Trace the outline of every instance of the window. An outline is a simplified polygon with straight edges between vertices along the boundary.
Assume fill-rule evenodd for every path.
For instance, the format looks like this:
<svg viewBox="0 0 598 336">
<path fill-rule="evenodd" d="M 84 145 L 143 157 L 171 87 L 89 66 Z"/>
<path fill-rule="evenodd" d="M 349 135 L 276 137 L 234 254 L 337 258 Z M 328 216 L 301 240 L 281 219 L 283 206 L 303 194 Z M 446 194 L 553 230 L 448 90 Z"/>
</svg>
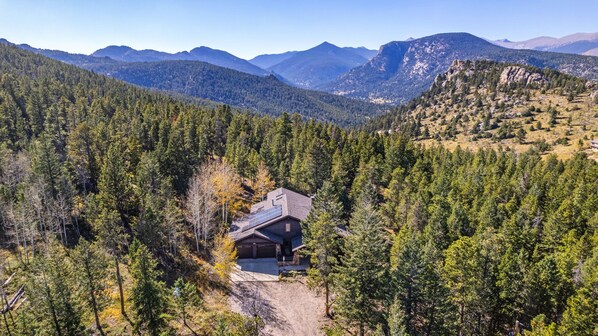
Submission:
<svg viewBox="0 0 598 336">
<path fill-rule="evenodd" d="M 291 230 L 291 225 L 290 223 L 286 223 L 285 231 L 288 232 L 292 231 Z"/>
</svg>

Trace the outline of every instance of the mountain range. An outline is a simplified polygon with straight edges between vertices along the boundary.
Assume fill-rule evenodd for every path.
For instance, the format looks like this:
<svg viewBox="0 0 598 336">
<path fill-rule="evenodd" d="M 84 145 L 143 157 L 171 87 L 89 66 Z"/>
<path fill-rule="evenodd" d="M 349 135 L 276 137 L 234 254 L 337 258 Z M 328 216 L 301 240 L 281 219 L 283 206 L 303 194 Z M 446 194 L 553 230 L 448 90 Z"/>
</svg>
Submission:
<svg viewBox="0 0 598 336">
<path fill-rule="evenodd" d="M 342 48 L 326 42 L 308 50 L 258 56 L 248 61 L 244 60 L 224 51 L 203 47 L 173 54 L 152 50 L 136 50 L 126 46 L 110 46 L 99 50 L 90 55 L 74 54 L 53 50 L 39 49 L 23 44 L 18 47 L 142 86 L 179 93 L 276 115 L 283 111 L 299 113 L 304 116 L 346 125 L 357 123 L 383 112 L 388 106 L 404 103 L 428 89 L 438 75 L 446 71 L 454 60 L 486 60 L 521 64 L 558 70 L 568 74 L 598 81 L 598 57 L 533 50 L 505 48 L 468 33 L 444 33 L 421 38 L 387 43 L 377 51 L 361 48 Z M 582 40 L 589 42 L 594 34 L 577 34 L 553 43 L 554 48 L 574 45 Z M 546 48 L 546 42 L 536 42 L 516 47 Z M 301 90 L 292 86 L 308 89 L 316 89 L 323 92 Z M 0 43 L 11 43 L 0 39 Z M 383 105 L 378 107 L 370 103 Z"/>
<path fill-rule="evenodd" d="M 565 73 L 598 81 L 598 57 L 529 50 L 517 50 L 500 47 L 468 33 L 445 33 L 412 40 L 391 42 L 381 47 L 377 55 L 366 64 L 354 68 L 324 88 L 328 92 L 378 103 L 397 104 L 403 103 L 429 88 L 436 76 L 447 70 L 454 60 L 476 60 L 481 59 L 522 64 L 559 70 Z"/>
<path fill-rule="evenodd" d="M 565 53 L 580 54 L 590 56 L 598 56 L 598 33 L 576 33 L 560 38 L 548 37 L 544 36 L 530 39 L 528 40 L 516 42 L 507 39 L 492 41 L 489 42 L 506 48 L 517 49 L 526 49 Z"/>
<path fill-rule="evenodd" d="M 89 56 L 98 57 L 107 57 L 120 62 L 145 62 L 168 61 L 182 60 L 187 61 L 199 61 L 259 76 L 267 76 L 269 72 L 245 60 L 235 56 L 225 51 L 210 48 L 203 46 L 187 51 L 172 53 L 163 52 L 149 49 L 143 50 L 137 50 L 127 46 L 110 46 L 96 51 Z"/>
<path fill-rule="evenodd" d="M 143 87 L 178 93 L 197 98 L 205 99 L 255 111 L 264 114 L 277 116 L 284 112 L 297 113 L 305 117 L 346 126 L 362 122 L 370 117 L 382 114 L 389 108 L 384 106 L 318 91 L 301 89 L 284 83 L 273 75 L 262 77 L 197 61 L 161 61 L 159 62 L 144 62 L 108 64 L 94 67 L 93 71 Z"/>
<path fill-rule="evenodd" d="M 357 48 L 348 47 L 342 48 L 327 42 L 325 42 L 315 47 L 304 51 L 293 51 L 280 54 L 262 55 L 256 57 L 249 61 L 281 76 L 293 84 L 300 87 L 312 89 L 316 89 L 325 85 L 331 82 L 354 67 L 367 63 L 378 52 L 361 47 Z"/>
</svg>

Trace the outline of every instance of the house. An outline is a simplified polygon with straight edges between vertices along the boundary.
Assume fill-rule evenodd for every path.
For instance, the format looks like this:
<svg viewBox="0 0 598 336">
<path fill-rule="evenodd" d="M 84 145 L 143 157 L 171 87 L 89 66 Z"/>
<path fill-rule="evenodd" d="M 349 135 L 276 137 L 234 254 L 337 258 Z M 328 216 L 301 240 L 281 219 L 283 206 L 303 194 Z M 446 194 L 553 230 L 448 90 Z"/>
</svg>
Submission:
<svg viewBox="0 0 598 336">
<path fill-rule="evenodd" d="M 306 218 L 311 208 L 311 198 L 293 191 L 284 188 L 280 188 L 268 193 L 265 200 L 253 205 L 248 215 L 233 222 L 231 226 L 230 235 L 234 239 L 238 254 L 238 258 L 277 258 L 279 263 L 298 264 L 300 259 L 297 251 L 304 247 L 302 237 L 302 231 L 300 222 Z"/>
</svg>

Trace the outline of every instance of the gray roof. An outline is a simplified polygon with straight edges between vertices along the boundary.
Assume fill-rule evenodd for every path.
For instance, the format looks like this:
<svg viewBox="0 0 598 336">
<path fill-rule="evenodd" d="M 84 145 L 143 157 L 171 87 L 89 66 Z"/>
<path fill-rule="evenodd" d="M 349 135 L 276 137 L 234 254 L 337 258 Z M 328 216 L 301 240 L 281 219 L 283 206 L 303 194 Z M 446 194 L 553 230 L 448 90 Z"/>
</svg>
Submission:
<svg viewBox="0 0 598 336">
<path fill-rule="evenodd" d="M 288 217 L 294 218 L 300 221 L 304 220 L 307 216 L 311 208 L 311 198 L 293 191 L 284 188 L 280 188 L 268 193 L 266 200 L 252 205 L 251 209 L 249 214 L 237 220 L 232 223 L 230 234 L 236 242 L 245 239 L 254 235 L 259 236 L 274 236 L 260 229 L 268 226 Z M 272 238 L 264 237 L 276 243 L 281 238 L 277 236 Z"/>
</svg>

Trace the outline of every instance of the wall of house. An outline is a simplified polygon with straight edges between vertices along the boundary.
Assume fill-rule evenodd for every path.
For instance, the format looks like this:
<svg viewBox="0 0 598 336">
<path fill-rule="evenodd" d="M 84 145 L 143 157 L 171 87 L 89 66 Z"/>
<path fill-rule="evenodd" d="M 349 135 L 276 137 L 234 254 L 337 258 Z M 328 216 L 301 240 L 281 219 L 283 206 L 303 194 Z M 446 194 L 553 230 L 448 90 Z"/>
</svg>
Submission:
<svg viewBox="0 0 598 336">
<path fill-rule="evenodd" d="M 277 235 L 285 239 L 290 239 L 296 236 L 301 234 L 301 226 L 299 221 L 295 219 L 290 218 L 286 218 L 269 226 L 265 228 L 259 229 L 263 231 L 268 231 Z M 290 231 L 287 231 L 287 224 L 290 224 Z"/>
</svg>

